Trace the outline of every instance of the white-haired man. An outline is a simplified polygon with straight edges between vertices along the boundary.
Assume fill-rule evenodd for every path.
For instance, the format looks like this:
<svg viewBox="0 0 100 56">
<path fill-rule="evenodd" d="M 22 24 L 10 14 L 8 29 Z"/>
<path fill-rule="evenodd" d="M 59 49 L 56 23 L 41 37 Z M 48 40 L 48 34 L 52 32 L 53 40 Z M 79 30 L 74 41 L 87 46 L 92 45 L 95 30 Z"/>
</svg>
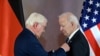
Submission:
<svg viewBox="0 0 100 56">
<path fill-rule="evenodd" d="M 39 37 L 40 39 L 40 35 L 41 36 L 44 31 L 45 33 L 45 28 L 47 24 L 47 20 L 42 14 L 38 13 L 32 13 L 26 21 L 25 23 L 26 27 L 19 35 L 16 40 L 15 42 L 14 53 L 15 56 L 62 56 L 60 55 L 65 56 L 66 56 L 66 52 L 69 51 L 70 47 L 65 43 L 60 47 L 62 48 L 60 48 L 54 52 L 46 52 L 41 45 L 38 40 Z"/>
<path fill-rule="evenodd" d="M 66 37 L 66 41 L 69 45 L 70 46 L 70 50 L 67 54 L 69 55 L 67 56 L 89 56 L 89 46 L 87 41 L 82 33 L 79 28 L 80 28 L 79 24 L 78 19 L 75 15 L 70 12 L 65 12 L 67 13 L 62 13 L 59 17 L 60 31 L 62 31 L 62 32 Z"/>
</svg>

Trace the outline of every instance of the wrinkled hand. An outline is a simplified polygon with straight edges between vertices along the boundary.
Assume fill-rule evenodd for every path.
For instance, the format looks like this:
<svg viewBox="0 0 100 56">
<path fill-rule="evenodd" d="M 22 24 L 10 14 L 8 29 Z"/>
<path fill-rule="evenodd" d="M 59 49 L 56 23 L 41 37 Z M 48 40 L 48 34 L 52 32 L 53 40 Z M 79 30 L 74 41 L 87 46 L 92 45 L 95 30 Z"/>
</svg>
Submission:
<svg viewBox="0 0 100 56">
<path fill-rule="evenodd" d="M 68 52 L 70 49 L 69 45 L 66 43 L 65 43 L 60 47 L 63 48 L 65 52 Z"/>
</svg>

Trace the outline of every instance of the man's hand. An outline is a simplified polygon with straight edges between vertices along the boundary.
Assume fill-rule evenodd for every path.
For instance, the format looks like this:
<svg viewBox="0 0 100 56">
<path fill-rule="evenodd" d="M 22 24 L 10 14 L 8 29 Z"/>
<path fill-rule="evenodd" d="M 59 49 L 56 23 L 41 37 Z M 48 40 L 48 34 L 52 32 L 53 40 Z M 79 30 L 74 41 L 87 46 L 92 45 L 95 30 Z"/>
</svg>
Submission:
<svg viewBox="0 0 100 56">
<path fill-rule="evenodd" d="M 68 52 L 70 49 L 69 45 L 66 43 L 65 43 L 60 47 L 63 48 L 65 52 Z"/>
</svg>

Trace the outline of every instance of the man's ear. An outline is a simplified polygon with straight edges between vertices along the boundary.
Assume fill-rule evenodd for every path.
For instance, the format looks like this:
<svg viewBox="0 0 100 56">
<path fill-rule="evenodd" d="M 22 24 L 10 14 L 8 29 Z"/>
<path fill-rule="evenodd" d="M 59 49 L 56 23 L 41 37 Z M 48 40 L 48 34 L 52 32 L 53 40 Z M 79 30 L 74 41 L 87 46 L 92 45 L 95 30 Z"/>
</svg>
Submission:
<svg viewBox="0 0 100 56">
<path fill-rule="evenodd" d="M 75 23 L 73 22 L 71 22 L 72 27 L 75 27 Z"/>
<path fill-rule="evenodd" d="M 33 26 L 34 28 L 35 29 L 40 30 L 41 26 L 40 24 L 36 22 L 36 24 L 35 22 Z"/>
<path fill-rule="evenodd" d="M 38 23 L 36 21 L 33 26 L 36 30 L 38 26 Z"/>
</svg>

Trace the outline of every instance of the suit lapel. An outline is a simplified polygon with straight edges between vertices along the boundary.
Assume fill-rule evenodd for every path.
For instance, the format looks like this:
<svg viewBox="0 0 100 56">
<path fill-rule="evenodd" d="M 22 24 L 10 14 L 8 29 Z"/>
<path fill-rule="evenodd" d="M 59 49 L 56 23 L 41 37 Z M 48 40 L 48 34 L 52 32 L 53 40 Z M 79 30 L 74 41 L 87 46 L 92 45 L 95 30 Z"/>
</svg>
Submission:
<svg viewBox="0 0 100 56">
<path fill-rule="evenodd" d="M 68 42 L 67 40 L 68 45 L 69 44 L 70 44 L 75 41 L 78 37 L 78 34 L 81 33 L 79 29 Z"/>
</svg>

